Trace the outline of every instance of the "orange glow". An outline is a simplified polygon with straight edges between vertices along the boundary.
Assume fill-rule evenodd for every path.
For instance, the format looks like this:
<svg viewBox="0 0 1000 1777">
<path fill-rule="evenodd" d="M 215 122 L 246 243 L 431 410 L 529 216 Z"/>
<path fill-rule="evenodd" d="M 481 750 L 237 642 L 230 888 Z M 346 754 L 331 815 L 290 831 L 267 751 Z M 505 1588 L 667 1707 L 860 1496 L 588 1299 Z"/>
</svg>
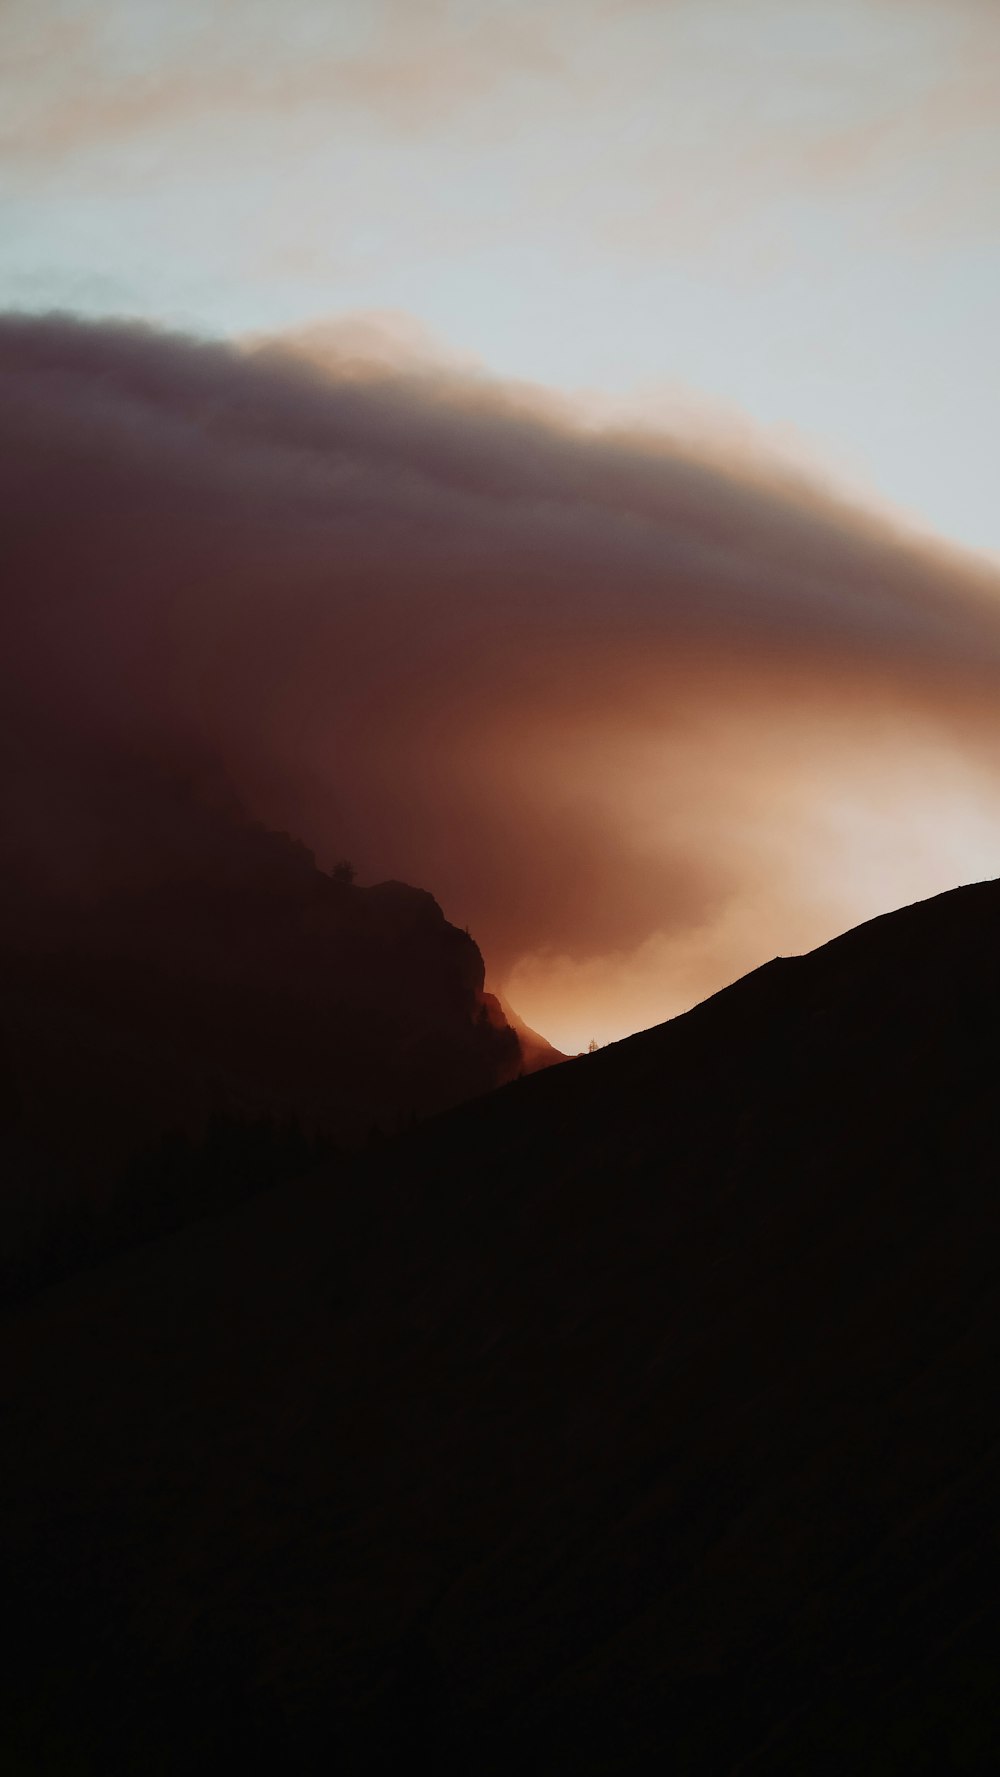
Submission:
<svg viewBox="0 0 1000 1777">
<path fill-rule="evenodd" d="M 109 783 L 122 774 L 150 807 L 179 773 L 205 804 L 226 784 L 255 815 L 312 845 L 323 864 L 352 857 L 363 881 L 394 877 L 428 888 L 482 946 L 489 978 L 530 1025 L 571 1051 L 665 1018 L 776 952 L 793 953 L 885 908 L 996 870 L 1000 578 L 990 565 L 923 539 L 732 443 L 698 452 L 662 435 L 599 426 L 594 415 L 434 357 L 387 323 L 356 334 L 343 362 L 325 339 L 321 363 L 273 344 L 240 351 L 127 329 L 47 321 L 0 327 L 0 451 L 10 513 L 5 693 L 20 751 L 6 790 L 8 834 L 37 871 L 92 883 L 128 862 L 128 831 L 110 833 Z"/>
</svg>

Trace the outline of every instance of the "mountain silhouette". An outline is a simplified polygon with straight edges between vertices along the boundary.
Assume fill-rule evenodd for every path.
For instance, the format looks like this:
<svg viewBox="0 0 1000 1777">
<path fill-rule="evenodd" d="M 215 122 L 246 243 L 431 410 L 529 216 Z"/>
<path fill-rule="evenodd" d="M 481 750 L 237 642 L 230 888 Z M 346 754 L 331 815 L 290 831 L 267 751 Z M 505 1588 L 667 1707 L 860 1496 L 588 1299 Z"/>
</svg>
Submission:
<svg viewBox="0 0 1000 1777">
<path fill-rule="evenodd" d="M 881 918 L 802 958 L 778 958 L 671 1023 L 460 1105 L 331 1172 L 324 1169 L 53 1287 L 8 1315 L 0 1340 L 6 1434 L 0 1537 L 14 1647 L 0 1675 L 0 1763 L 13 1770 L 370 1772 L 887 1773 L 995 1771 L 1000 1747 L 996 1413 L 1000 1128 L 996 1115 L 1000 883 L 981 883 Z"/>
<path fill-rule="evenodd" d="M 137 1199 L 178 1142 L 199 1148 L 220 1125 L 271 1124 L 298 1131 L 306 1143 L 353 1147 L 483 1091 L 535 1065 L 485 986 L 484 960 L 472 936 L 449 923 L 430 894 L 397 881 L 358 887 L 347 864 L 325 873 L 304 845 L 249 819 L 237 805 L 200 800 L 185 783 L 151 781 L 149 775 L 104 793 L 82 861 L 70 859 L 61 883 L 54 859 L 14 858 L 0 894 L 0 1112 L 0 1155 L 6 1180 L 0 1199 L 0 1257 L 8 1261 L 60 1228 L 63 1206 Z M 95 771 L 85 784 L 93 804 Z"/>
</svg>

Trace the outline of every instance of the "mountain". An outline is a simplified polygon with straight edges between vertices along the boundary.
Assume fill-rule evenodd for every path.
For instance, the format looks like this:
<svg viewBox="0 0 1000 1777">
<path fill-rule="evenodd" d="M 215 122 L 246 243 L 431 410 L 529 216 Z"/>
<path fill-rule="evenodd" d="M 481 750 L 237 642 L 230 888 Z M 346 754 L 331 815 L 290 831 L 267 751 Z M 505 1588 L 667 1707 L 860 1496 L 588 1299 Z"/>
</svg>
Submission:
<svg viewBox="0 0 1000 1777">
<path fill-rule="evenodd" d="M 0 1765 L 33 1772 L 347 1771 L 795 1774 L 992 1772 L 1000 1751 L 996 1378 L 1000 1361 L 1000 1126 L 997 1115 L 1000 883 L 982 883 L 882 918 L 803 958 L 778 958 L 681 1018 L 605 1050 L 514 1082 L 361 1155 L 348 1173 L 319 1172 L 55 1287 L 9 1315 L 0 1337 L 6 1446 L 0 1486 L 0 1546 L 14 1646 L 0 1673 Z"/>
<path fill-rule="evenodd" d="M 60 1223 L 62 1204 L 97 1203 L 162 1187 L 163 1159 L 178 1141 L 197 1146 L 216 1125 L 279 1125 L 310 1141 L 352 1147 L 511 1079 L 527 1065 L 518 1037 L 484 988 L 484 960 L 472 937 L 449 923 L 430 894 L 396 881 L 360 888 L 347 865 L 326 874 L 303 844 L 252 821 L 236 805 L 208 805 L 183 785 L 150 783 L 148 775 L 119 794 L 107 794 L 62 882 L 54 858 L 14 856 L 0 892 L 0 1089 L 3 1172 L 1 1256 L 14 1253 Z"/>
</svg>

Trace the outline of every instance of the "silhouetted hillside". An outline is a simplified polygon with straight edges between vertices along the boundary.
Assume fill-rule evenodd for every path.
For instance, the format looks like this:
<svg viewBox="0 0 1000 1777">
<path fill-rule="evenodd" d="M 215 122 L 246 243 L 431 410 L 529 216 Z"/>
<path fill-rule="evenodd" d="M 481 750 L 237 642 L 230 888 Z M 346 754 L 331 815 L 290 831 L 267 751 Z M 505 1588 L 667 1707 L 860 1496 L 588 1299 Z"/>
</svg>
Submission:
<svg viewBox="0 0 1000 1777">
<path fill-rule="evenodd" d="M 805 958 L 775 960 L 683 1018 L 460 1107 L 363 1157 L 348 1176 L 319 1174 L 158 1242 L 41 1297 L 6 1324 L 2 1552 L 17 1644 L 2 1673 L 0 1746 L 13 1769 L 98 1772 L 335 1771 L 819 1774 L 989 1772 L 1000 1758 L 996 1520 L 1000 1127 L 996 1115 L 1000 883 L 967 888 L 864 926 Z"/>
<path fill-rule="evenodd" d="M 430 894 L 397 882 L 356 887 L 347 868 L 326 875 L 305 846 L 248 820 L 237 807 L 204 803 L 187 787 L 143 777 L 101 784 L 93 769 L 85 776 L 83 842 L 10 850 L 0 903 L 0 1152 L 4 1174 L 0 1259 L 61 1235 L 60 1206 L 81 1201 L 101 1207 L 132 1186 L 167 1139 L 201 1143 L 211 1121 L 295 1123 L 305 1139 L 356 1145 L 513 1078 L 526 1064 L 517 1037 L 484 987 L 484 961 L 472 937 L 448 923 Z"/>
</svg>

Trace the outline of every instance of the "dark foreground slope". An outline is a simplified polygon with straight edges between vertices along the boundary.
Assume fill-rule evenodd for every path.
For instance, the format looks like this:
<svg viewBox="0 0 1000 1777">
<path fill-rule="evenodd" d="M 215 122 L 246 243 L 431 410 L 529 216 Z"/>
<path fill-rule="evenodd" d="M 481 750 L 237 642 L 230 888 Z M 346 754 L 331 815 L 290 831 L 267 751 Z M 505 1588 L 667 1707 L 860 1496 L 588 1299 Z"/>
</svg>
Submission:
<svg viewBox="0 0 1000 1777">
<path fill-rule="evenodd" d="M 557 1772 L 933 1773 L 998 1769 L 998 1244 L 997 1001 L 1000 984 L 1000 885 L 986 883 L 886 917 L 803 959 L 775 961 L 687 1016 L 613 1049 L 514 1084 L 391 1145 L 346 1184 L 314 1179 L 175 1236 L 38 1299 L 4 1328 L 3 1556 L 15 1645 L 1 1672 L 2 1768 L 34 1772 Z"/>
<path fill-rule="evenodd" d="M 47 1245 L 65 1246 L 66 1205 L 127 1203 L 129 1211 L 172 1191 L 178 1140 L 201 1151 L 217 1125 L 291 1127 L 305 1151 L 313 1141 L 356 1146 L 374 1128 L 386 1132 L 486 1091 L 530 1065 L 494 997 L 484 992 L 484 958 L 469 933 L 450 924 L 430 894 L 397 881 L 357 887 L 348 868 L 327 875 L 304 845 L 249 820 L 238 807 L 208 807 L 187 789 L 145 780 L 93 817 L 91 881 L 74 858 L 75 879 L 60 885 L 52 860 L 0 873 L 0 1275 Z"/>
</svg>

